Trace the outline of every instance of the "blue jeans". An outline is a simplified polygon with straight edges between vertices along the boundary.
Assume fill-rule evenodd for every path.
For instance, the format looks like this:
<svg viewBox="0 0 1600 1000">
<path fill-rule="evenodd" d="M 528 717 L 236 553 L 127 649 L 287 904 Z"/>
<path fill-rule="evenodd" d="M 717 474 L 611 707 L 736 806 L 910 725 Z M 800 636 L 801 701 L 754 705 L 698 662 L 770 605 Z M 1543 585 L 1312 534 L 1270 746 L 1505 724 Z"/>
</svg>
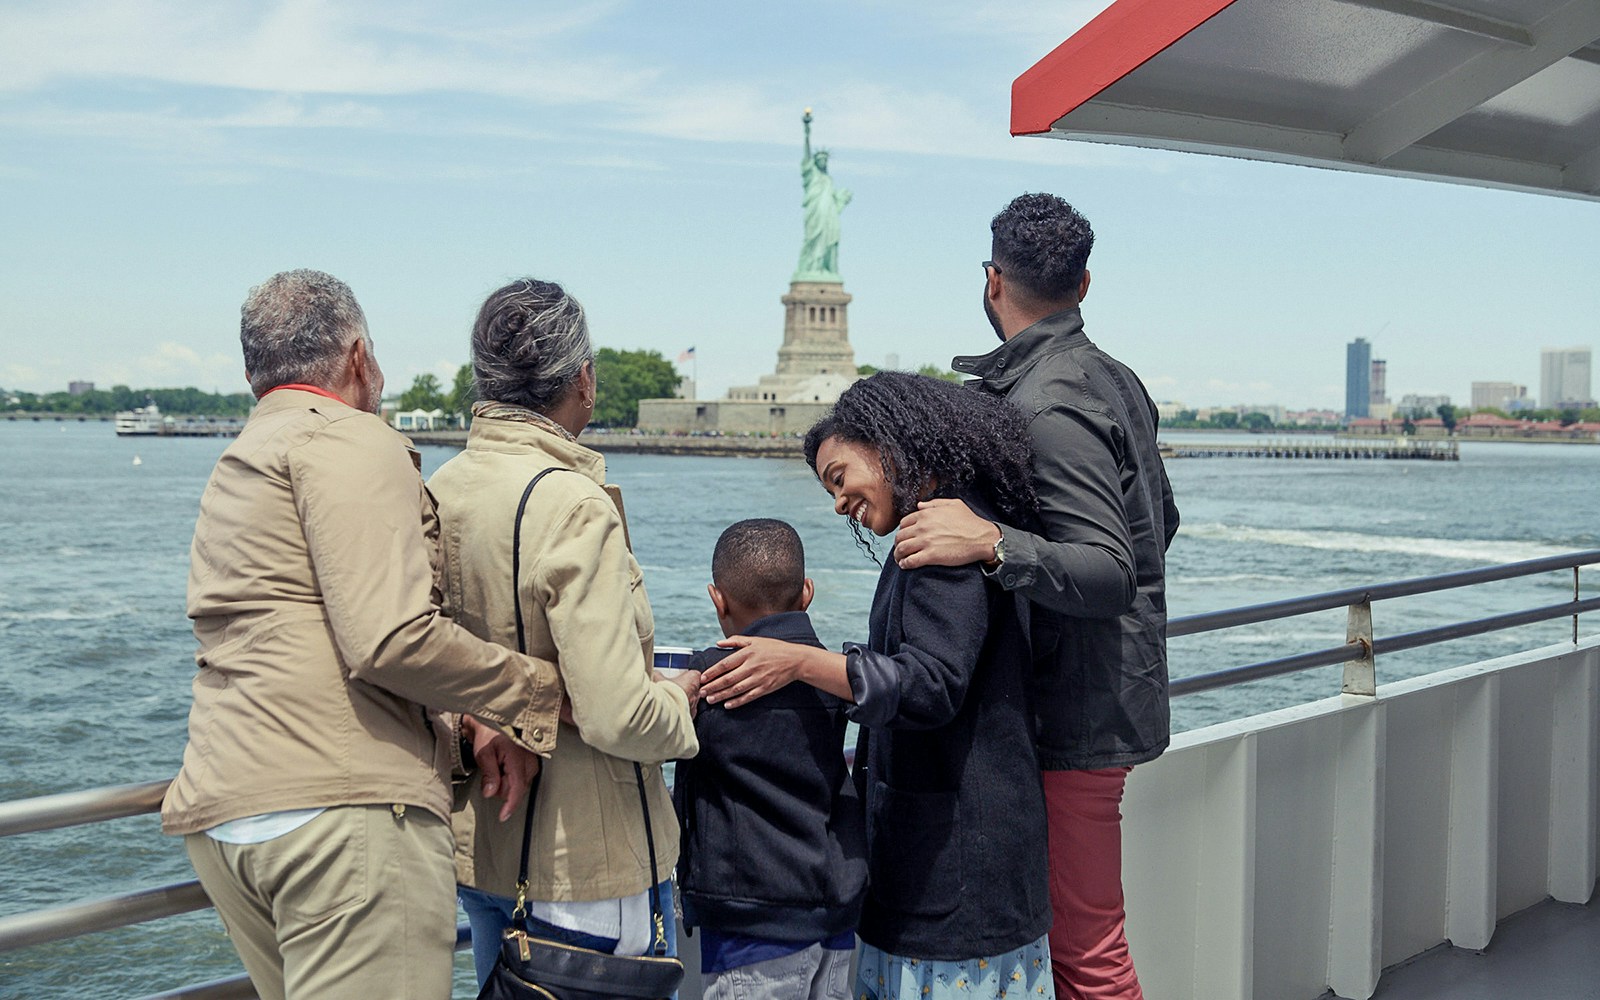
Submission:
<svg viewBox="0 0 1600 1000">
<path fill-rule="evenodd" d="M 512 926 L 515 900 L 458 884 L 457 894 L 471 926 L 475 974 L 480 988 L 487 979 L 498 959 L 503 932 Z M 533 934 L 570 945 L 613 954 L 619 940 L 588 934 L 555 926 L 531 916 L 524 917 L 526 929 Z M 676 956 L 678 952 L 673 916 L 673 900 L 672 885 L 669 878 L 658 885 L 660 906 L 667 922 L 667 954 Z"/>
</svg>

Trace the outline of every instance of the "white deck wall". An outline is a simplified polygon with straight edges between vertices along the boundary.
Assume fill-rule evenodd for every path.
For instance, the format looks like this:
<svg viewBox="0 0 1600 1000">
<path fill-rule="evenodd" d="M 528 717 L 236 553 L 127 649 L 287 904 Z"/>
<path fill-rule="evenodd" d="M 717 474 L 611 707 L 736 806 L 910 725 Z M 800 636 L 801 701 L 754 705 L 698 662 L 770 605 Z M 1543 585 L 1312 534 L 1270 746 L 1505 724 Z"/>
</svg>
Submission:
<svg viewBox="0 0 1600 1000">
<path fill-rule="evenodd" d="M 1328 992 L 1355 1000 L 1372 996 L 1381 970 L 1446 941 L 1463 948 L 1485 948 L 1498 919 L 1551 897 L 1587 903 L 1596 880 L 1600 642 L 1599 636 L 1381 686 L 1377 699 L 1344 696 L 1178 735 L 1164 757 L 1134 770 L 1124 806 L 1125 872 L 1130 943 L 1146 994 L 1166 1000 L 1311 1000 Z"/>
</svg>

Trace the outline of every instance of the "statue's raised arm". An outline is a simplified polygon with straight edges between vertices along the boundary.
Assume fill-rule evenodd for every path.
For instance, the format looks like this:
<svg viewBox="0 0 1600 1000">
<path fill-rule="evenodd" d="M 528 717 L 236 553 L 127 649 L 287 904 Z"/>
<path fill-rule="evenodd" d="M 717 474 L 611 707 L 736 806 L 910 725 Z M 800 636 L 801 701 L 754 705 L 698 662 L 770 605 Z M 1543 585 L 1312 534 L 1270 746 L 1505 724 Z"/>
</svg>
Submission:
<svg viewBox="0 0 1600 1000">
<path fill-rule="evenodd" d="M 836 188 L 828 171 L 829 154 L 827 150 L 812 151 L 810 137 L 813 115 L 808 107 L 803 114 L 804 141 L 801 173 L 803 189 L 804 232 L 798 267 L 792 281 L 839 282 L 838 250 L 840 238 L 840 214 L 851 199 L 850 192 Z"/>
</svg>

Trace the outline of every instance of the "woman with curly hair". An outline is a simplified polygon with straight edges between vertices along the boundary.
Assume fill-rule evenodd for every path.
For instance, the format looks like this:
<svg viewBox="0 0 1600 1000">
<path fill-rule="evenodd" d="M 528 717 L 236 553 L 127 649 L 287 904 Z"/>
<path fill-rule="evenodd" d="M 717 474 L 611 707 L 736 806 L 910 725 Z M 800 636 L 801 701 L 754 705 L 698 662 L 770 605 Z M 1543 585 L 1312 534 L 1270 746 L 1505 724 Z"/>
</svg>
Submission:
<svg viewBox="0 0 1600 1000">
<path fill-rule="evenodd" d="M 868 644 L 846 643 L 844 654 L 749 636 L 723 641 L 737 650 L 704 674 L 702 696 L 734 709 L 798 679 L 840 697 L 861 729 L 855 776 L 867 806 L 869 889 L 859 932 L 862 942 L 855 996 L 881 1000 L 938 1000 L 943 997 L 1054 997 L 1046 935 L 1050 922 L 1047 882 L 1045 809 L 1032 738 L 1027 686 L 1031 670 L 1030 610 L 1026 601 L 1002 589 L 977 565 L 901 570 L 891 559 L 882 568 L 870 615 Z M 958 497 L 980 514 L 1020 525 L 1036 520 L 1038 504 L 1031 482 L 1031 447 L 1022 415 L 1007 402 L 924 376 L 884 371 L 853 385 L 805 438 L 806 459 L 863 546 L 863 530 L 887 537 L 919 503 Z"/>
</svg>

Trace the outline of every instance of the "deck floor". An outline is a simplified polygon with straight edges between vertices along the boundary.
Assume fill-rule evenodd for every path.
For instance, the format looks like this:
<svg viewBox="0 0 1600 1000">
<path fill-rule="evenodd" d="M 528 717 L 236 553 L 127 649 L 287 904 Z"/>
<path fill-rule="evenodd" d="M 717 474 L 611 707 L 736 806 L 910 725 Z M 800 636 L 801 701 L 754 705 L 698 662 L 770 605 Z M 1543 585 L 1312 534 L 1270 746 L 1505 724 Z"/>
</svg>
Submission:
<svg viewBox="0 0 1600 1000">
<path fill-rule="evenodd" d="M 1501 921 L 1487 950 L 1482 953 L 1442 946 L 1382 975 L 1374 1000 L 1600 1000 L 1600 900 L 1586 906 L 1547 901 Z"/>
</svg>

